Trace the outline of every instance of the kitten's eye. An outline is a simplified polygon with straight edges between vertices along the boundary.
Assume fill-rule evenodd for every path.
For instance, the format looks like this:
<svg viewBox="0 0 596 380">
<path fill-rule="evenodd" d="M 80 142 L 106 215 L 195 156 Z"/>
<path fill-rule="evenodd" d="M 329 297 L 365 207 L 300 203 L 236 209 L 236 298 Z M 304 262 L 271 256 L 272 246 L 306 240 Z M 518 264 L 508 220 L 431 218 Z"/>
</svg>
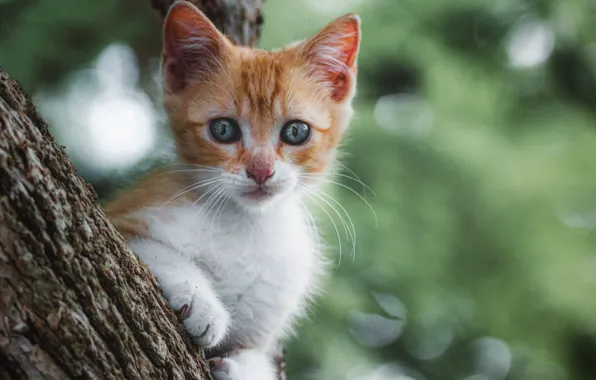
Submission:
<svg viewBox="0 0 596 380">
<path fill-rule="evenodd" d="M 306 123 L 302 121 L 298 120 L 293 120 L 286 123 L 282 128 L 280 137 L 283 142 L 290 145 L 300 145 L 305 143 L 308 139 L 310 135 L 311 130 L 310 126 Z"/>
<path fill-rule="evenodd" d="M 240 128 L 238 124 L 234 119 L 228 118 L 220 118 L 212 120 L 209 124 L 209 128 L 210 132 L 214 139 L 221 143 L 231 143 L 240 140 L 241 136 L 241 132 Z"/>
</svg>

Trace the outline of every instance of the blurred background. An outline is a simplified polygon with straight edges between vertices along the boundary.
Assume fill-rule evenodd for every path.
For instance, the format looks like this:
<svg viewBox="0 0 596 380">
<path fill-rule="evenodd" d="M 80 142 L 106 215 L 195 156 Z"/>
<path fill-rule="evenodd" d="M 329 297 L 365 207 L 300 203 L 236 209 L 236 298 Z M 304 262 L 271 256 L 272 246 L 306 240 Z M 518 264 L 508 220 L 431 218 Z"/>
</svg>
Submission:
<svg viewBox="0 0 596 380">
<path fill-rule="evenodd" d="M 588 0 L 266 0 L 261 47 L 272 48 L 309 35 L 335 17 L 350 11 L 361 14 L 363 26 L 356 119 L 347 142 L 339 184 L 325 189 L 343 205 L 353 221 L 357 235 L 355 254 L 341 221 L 330 208 L 341 237 L 341 263 L 337 233 L 326 212 L 319 211 L 319 228 L 324 231 L 335 265 L 325 293 L 288 347 L 289 379 L 404 380 L 408 379 L 517 380 L 596 379 L 596 1 Z M 159 17 L 148 7 L 149 0 L 56 1 L 48 0 L 0 0 L 0 65 L 28 91 L 85 178 L 92 183 L 104 200 L 148 171 L 172 159 L 172 146 L 159 100 L 157 77 L 160 48 Z M 374 193 L 347 176 L 359 177 Z M 361 196 L 375 209 L 377 220 Z"/>
</svg>

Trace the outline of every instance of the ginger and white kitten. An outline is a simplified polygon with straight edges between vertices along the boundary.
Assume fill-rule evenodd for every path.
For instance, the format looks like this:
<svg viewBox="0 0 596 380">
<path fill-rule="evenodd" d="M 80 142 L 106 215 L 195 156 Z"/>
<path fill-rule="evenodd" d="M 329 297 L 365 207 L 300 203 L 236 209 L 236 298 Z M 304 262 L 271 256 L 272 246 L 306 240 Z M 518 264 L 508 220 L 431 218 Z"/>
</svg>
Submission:
<svg viewBox="0 0 596 380">
<path fill-rule="evenodd" d="M 212 359 L 213 373 L 217 380 L 267 380 L 276 378 L 271 352 L 279 340 L 288 335 L 295 319 L 304 313 L 325 264 L 302 199 L 332 167 L 337 146 L 352 114 L 351 102 L 355 92 L 356 62 L 360 38 L 359 17 L 348 15 L 335 20 L 312 38 L 275 52 L 235 46 L 194 6 L 185 2 L 176 2 L 171 9 L 164 24 L 163 72 L 165 105 L 182 166 L 168 168 L 146 179 L 107 207 L 108 214 L 116 227 L 125 235 L 131 248 L 155 275 L 166 299 L 184 319 L 184 324 L 194 341 L 212 353 L 227 356 Z"/>
</svg>

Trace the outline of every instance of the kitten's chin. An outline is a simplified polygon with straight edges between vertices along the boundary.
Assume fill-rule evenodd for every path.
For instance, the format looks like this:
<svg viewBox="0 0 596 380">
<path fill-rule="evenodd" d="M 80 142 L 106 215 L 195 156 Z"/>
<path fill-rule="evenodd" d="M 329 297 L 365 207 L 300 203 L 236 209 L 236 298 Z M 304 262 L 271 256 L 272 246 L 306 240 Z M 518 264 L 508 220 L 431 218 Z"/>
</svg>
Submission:
<svg viewBox="0 0 596 380">
<path fill-rule="evenodd" d="M 240 207 L 251 212 L 262 212 L 268 210 L 274 205 L 280 202 L 283 193 L 276 193 L 262 189 L 257 189 L 255 190 L 237 194 L 234 198 L 235 203 Z"/>
</svg>

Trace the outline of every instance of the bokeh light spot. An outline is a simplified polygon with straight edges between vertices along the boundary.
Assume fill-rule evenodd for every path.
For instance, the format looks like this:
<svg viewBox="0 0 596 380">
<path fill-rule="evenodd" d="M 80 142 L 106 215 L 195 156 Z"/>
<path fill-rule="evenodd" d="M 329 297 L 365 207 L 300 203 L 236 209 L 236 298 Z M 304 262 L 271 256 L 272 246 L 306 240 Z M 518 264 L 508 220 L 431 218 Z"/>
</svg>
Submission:
<svg viewBox="0 0 596 380">
<path fill-rule="evenodd" d="M 551 26 L 547 23 L 536 20 L 524 20 L 516 25 L 510 34 L 507 50 L 510 63 L 513 67 L 520 68 L 530 68 L 544 63 L 550 57 L 555 45 L 555 36 Z"/>
<path fill-rule="evenodd" d="M 368 347 L 377 348 L 386 346 L 394 342 L 401 334 L 405 325 L 404 321 L 386 318 L 376 314 L 368 314 L 357 311 L 352 311 L 349 316 L 348 322 L 350 334 L 361 344 Z"/>
</svg>

